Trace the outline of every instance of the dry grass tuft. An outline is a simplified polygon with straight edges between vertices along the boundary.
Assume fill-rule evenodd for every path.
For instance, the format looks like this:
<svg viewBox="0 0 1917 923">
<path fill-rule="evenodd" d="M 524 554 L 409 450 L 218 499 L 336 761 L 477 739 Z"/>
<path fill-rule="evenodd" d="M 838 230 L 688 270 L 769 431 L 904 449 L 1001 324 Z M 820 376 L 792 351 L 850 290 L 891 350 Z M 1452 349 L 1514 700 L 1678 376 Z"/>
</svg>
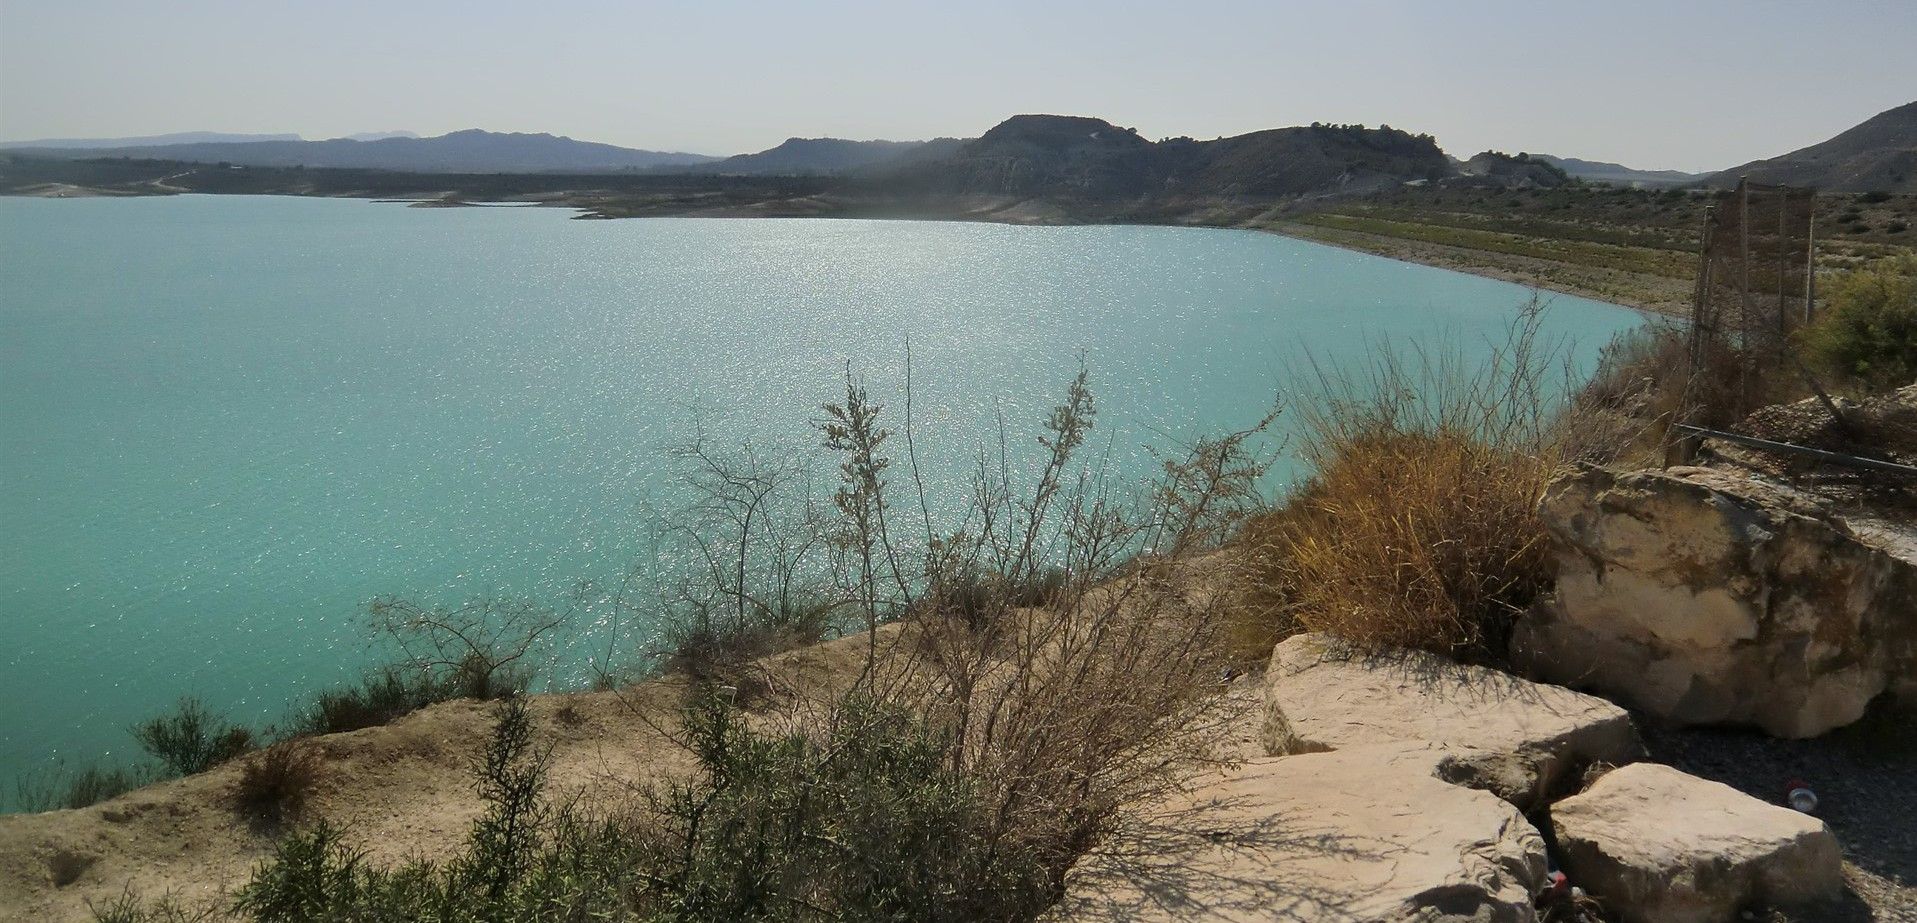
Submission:
<svg viewBox="0 0 1917 923">
<path fill-rule="evenodd" d="M 275 820 L 298 814 L 318 779 L 322 759 L 319 747 L 308 739 L 296 738 L 275 744 L 247 758 L 243 764 L 235 792 L 237 802 L 244 813 L 264 819 Z"/>
<path fill-rule="evenodd" d="M 1329 632 L 1361 646 L 1402 646 L 1484 661 L 1500 659 L 1512 620 L 1553 582 L 1553 567 L 1535 505 L 1559 465 L 1578 453 L 1578 415 L 1552 380 L 1554 352 L 1537 344 L 1538 311 L 1521 319 L 1507 344 L 1474 369 L 1456 353 L 1381 354 L 1363 376 L 1318 370 L 1316 400 L 1304 408 L 1302 454 L 1316 472 L 1281 508 L 1251 521 L 1242 534 L 1252 576 L 1232 638 L 1239 656 L 1266 657 L 1272 644 L 1294 629 Z"/>
</svg>

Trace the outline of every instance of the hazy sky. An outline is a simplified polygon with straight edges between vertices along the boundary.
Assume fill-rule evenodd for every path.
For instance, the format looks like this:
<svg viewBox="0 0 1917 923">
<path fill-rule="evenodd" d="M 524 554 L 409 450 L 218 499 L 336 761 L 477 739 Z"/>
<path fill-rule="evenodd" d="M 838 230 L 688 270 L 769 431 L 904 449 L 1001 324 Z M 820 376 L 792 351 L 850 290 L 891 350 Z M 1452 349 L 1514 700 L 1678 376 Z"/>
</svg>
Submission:
<svg viewBox="0 0 1917 923">
<path fill-rule="evenodd" d="M 724 154 L 766 148 L 792 135 L 903 139 L 976 134 L 1014 112 L 1095 114 L 1154 137 L 1185 134 L 1203 138 L 1315 121 L 1382 123 L 1430 133 L 1459 157 L 1487 148 L 1573 155 L 1654 168 L 1717 169 L 1813 143 L 1883 110 L 1917 98 L 1917 2 L 1537 2 L 997 2 L 652 2 L 335 0 L 331 2 L 0 0 L 0 139 L 148 134 L 188 130 L 295 132 L 311 138 L 399 128 L 431 135 L 468 127 L 548 132 L 645 148 Z"/>
</svg>

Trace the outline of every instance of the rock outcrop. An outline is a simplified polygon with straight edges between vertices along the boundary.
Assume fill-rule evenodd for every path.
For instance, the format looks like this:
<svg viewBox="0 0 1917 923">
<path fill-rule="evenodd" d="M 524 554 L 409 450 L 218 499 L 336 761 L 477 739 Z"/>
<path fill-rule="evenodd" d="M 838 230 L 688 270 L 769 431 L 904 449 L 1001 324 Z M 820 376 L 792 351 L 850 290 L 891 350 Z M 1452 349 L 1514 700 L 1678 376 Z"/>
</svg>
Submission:
<svg viewBox="0 0 1917 923">
<path fill-rule="evenodd" d="M 1552 820 L 1566 873 L 1626 923 L 1716 923 L 1734 920 L 1747 905 L 1792 906 L 1836 898 L 1843 889 L 1840 849 L 1823 822 L 1783 807 L 1767 804 L 1719 783 L 1702 780 L 1661 764 L 1639 763 L 1608 772 L 1587 791 L 1553 805 Z"/>
<path fill-rule="evenodd" d="M 1292 637 L 1276 647 L 1267 676 L 1265 742 L 1269 753 L 1280 754 L 1335 750 L 1391 742 L 1426 742 L 1452 748 L 1441 774 L 1453 781 L 1491 790 L 1527 810 L 1593 761 L 1620 764 L 1641 758 L 1643 751 L 1627 711 L 1603 699 L 1418 652 L 1360 653 L 1317 633 Z"/>
<path fill-rule="evenodd" d="M 1592 466 L 1550 485 L 1540 511 L 1559 548 L 1557 592 L 1517 624 L 1512 658 L 1532 676 L 1592 689 L 1664 718 L 1684 723 L 1753 724 L 1781 737 L 1809 737 L 1859 719 L 1870 701 L 1887 691 L 1909 702 L 1917 696 L 1917 545 L 1879 528 L 1853 528 L 1810 496 L 1735 473 L 1700 467 L 1622 473 Z"/>
<path fill-rule="evenodd" d="M 1158 807 L 1147 827 L 1122 832 L 1078 865 L 1067 878 L 1065 898 L 1047 916 L 1053 921 L 1389 921 L 1515 923 L 1534 920 L 1533 898 L 1548 870 L 1543 839 L 1514 807 L 1489 793 L 1453 785 L 1437 777 L 1439 764 L 1459 751 L 1428 744 L 1378 744 L 1331 752 L 1252 760 L 1225 776 Z"/>
</svg>

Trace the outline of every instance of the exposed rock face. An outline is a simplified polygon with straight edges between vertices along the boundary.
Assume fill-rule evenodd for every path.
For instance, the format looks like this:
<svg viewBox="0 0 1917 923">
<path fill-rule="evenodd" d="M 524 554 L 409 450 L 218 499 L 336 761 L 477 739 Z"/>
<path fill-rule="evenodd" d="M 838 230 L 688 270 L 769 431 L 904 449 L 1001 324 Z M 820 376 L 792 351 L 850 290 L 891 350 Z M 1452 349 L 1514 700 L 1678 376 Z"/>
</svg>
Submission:
<svg viewBox="0 0 1917 923">
<path fill-rule="evenodd" d="M 1382 744 L 1324 753 L 1252 760 L 1226 776 L 1160 807 L 1148 829 L 1126 831 L 1083 861 L 1068 875 L 1066 897 L 1047 916 L 1054 921 L 1388 921 L 1522 923 L 1536 919 L 1531 903 L 1546 874 L 1546 853 L 1540 835 L 1513 806 L 1486 792 L 1449 784 L 1436 776 L 1439 762 L 1458 751 L 1427 744 Z"/>
<path fill-rule="evenodd" d="M 1542 516 L 1560 548 L 1557 596 L 1518 622 L 1512 658 L 1533 675 L 1556 682 L 1587 686 L 1664 718 L 1686 723 L 1755 724 L 1779 736 L 1808 737 L 1857 720 L 1873 698 L 1888 691 L 1907 701 L 1917 700 L 1917 554 L 1901 537 L 1873 528 L 1853 528 L 1805 495 L 1723 471 L 1695 467 L 1618 473 L 1591 467 L 1552 483 L 1541 504 Z"/>
<path fill-rule="evenodd" d="M 1389 742 L 1427 742 L 1457 748 L 1443 770 L 1446 779 L 1491 790 L 1527 810 L 1590 762 L 1626 763 L 1641 757 L 1643 750 L 1627 712 L 1613 703 L 1559 687 L 1537 684 L 1490 669 L 1461 665 L 1427 653 L 1359 654 L 1318 633 L 1288 638 L 1276 648 L 1267 677 L 1265 739 L 1269 753 L 1280 754 L 1333 750 Z"/>
<path fill-rule="evenodd" d="M 1787 906 L 1835 898 L 1844 888 L 1838 842 L 1821 821 L 1785 808 L 1767 804 L 1719 783 L 1702 780 L 1661 764 L 1639 763 L 1606 773 L 1588 791 L 1555 804 L 1551 818 L 1569 878 L 1596 896 L 1626 923 L 1712 923 L 1735 920 L 1740 909 L 1755 904 Z"/>
</svg>

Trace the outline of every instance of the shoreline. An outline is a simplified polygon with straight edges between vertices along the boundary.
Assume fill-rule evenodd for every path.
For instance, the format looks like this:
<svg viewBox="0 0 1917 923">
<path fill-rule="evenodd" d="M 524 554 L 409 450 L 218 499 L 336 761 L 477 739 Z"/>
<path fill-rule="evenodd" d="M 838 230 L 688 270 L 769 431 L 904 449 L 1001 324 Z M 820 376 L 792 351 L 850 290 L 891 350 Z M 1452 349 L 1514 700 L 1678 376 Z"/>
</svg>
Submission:
<svg viewBox="0 0 1917 923">
<path fill-rule="evenodd" d="M 858 201 L 826 196 L 734 202 L 672 200 L 636 202 L 613 195 L 578 192 L 544 193 L 469 201 L 454 194 L 424 192 L 414 195 L 384 193 L 363 195 L 286 190 L 256 194 L 319 198 L 352 198 L 418 208 L 556 207 L 574 209 L 579 220 L 612 220 L 643 217 L 787 218 L 900 220 L 974 222 L 1029 226 L 1091 226 L 1117 224 L 1250 230 L 1448 271 L 1517 284 L 1545 293 L 1567 295 L 1619 306 L 1653 318 L 1681 318 L 1687 314 L 1690 282 L 1353 231 L 1334 231 L 1271 215 L 1269 208 L 1252 215 L 1207 204 L 1169 211 L 1151 221 L 1078 215 L 1068 206 L 1031 200 L 986 200 L 950 203 L 945 209 L 914 208 L 902 203 Z M 225 195 L 233 193 L 106 189 L 57 184 L 59 188 L 16 189 L 0 195 L 25 198 L 123 198 L 186 194 Z"/>
</svg>

